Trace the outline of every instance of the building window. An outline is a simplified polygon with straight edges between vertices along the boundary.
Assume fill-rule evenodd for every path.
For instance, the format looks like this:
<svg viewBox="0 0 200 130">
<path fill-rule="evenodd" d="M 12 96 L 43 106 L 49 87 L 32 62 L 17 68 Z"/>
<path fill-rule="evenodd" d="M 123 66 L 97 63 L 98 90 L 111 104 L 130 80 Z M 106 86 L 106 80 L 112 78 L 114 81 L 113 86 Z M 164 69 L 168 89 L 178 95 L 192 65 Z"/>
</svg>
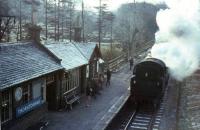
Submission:
<svg viewBox="0 0 200 130">
<path fill-rule="evenodd" d="M 2 92 L 2 97 L 1 108 L 2 106 L 1 113 L 1 122 L 2 124 L 10 120 L 11 118 L 11 106 L 12 108 L 11 103 L 11 95 L 9 90 L 7 90 L 5 91 Z"/>
<path fill-rule="evenodd" d="M 28 102 L 30 99 L 30 85 L 27 85 L 23 87 L 22 98 L 22 100 L 23 104 Z"/>
<path fill-rule="evenodd" d="M 91 74 L 92 72 L 91 77 L 91 78 L 95 78 L 97 75 L 97 62 L 95 60 L 92 64 L 91 62 Z"/>
<path fill-rule="evenodd" d="M 55 80 L 55 76 L 54 75 L 50 75 L 46 77 L 46 84 L 49 84 L 54 82 Z"/>
<path fill-rule="evenodd" d="M 36 80 L 32 82 L 32 98 L 35 99 L 41 97 L 43 97 L 42 91 L 43 93 L 43 86 L 42 88 L 43 82 L 43 80 L 39 79 L 40 80 Z"/>
<path fill-rule="evenodd" d="M 76 70 L 73 70 L 69 72 L 66 74 L 68 76 L 65 76 L 66 80 L 66 87 L 62 90 L 64 90 L 64 93 L 68 93 L 67 92 L 76 88 L 79 87 L 79 80 L 80 78 L 79 69 L 74 69 Z"/>
</svg>

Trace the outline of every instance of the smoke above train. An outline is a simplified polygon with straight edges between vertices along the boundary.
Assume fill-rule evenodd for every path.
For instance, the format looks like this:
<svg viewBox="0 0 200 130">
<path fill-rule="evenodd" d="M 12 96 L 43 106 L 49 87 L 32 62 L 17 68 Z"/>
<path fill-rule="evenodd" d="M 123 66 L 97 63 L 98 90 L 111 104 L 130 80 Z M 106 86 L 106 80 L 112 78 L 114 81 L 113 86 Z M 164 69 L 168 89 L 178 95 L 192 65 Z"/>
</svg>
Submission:
<svg viewBox="0 0 200 130">
<path fill-rule="evenodd" d="M 167 9 L 158 11 L 157 18 L 156 18 L 158 26 L 159 26 L 159 30 L 156 34 L 156 42 L 154 46 L 152 48 L 151 53 L 152 57 L 154 57 L 160 59 L 165 62 L 166 65 L 169 69 L 171 76 L 178 80 L 182 81 L 185 77 L 189 76 L 197 70 L 199 66 L 200 54 L 200 25 L 199 27 L 200 21 L 200 14 L 199 9 L 200 5 L 199 0 L 166 0 L 164 1 L 168 7 Z"/>
</svg>

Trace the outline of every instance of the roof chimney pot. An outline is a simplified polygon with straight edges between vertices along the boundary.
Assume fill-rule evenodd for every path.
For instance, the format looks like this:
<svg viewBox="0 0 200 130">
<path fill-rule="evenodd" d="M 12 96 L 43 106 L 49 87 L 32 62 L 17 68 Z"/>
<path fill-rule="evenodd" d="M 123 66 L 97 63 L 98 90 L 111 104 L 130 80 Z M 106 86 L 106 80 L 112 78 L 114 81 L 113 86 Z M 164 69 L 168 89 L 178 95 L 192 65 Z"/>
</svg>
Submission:
<svg viewBox="0 0 200 130">
<path fill-rule="evenodd" d="M 40 43 L 41 39 L 40 38 L 40 33 L 42 29 L 41 27 L 36 25 L 28 24 L 27 27 L 28 32 L 27 36 L 27 40 L 32 40 L 38 43 Z"/>
<path fill-rule="evenodd" d="M 81 27 L 74 27 L 74 41 L 77 42 L 81 42 Z"/>
</svg>

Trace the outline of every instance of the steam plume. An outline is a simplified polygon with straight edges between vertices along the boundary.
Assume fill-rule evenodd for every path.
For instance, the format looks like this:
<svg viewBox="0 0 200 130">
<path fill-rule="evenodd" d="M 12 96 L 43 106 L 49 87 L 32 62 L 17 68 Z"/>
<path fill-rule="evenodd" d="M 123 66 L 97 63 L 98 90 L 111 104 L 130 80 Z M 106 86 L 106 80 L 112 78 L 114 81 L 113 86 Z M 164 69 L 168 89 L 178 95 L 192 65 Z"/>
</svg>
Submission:
<svg viewBox="0 0 200 130">
<path fill-rule="evenodd" d="M 199 67 L 200 53 L 200 30 L 199 25 L 200 21 L 199 16 L 200 16 L 199 9 L 200 5 L 198 0 L 166 0 L 165 2 L 169 8 L 169 9 L 159 11 L 157 15 L 157 23 L 159 27 L 160 31 L 156 33 L 156 43 L 152 48 L 151 52 L 153 57 L 163 60 L 169 68 L 171 75 L 178 80 L 181 80 L 190 75 Z"/>
<path fill-rule="evenodd" d="M 160 4 L 164 3 L 165 0 L 135 0 L 135 2 L 144 2 L 152 4 L 156 5 L 154 4 Z M 132 1 L 134 0 L 131 0 Z M 129 0 L 129 1 L 130 1 L 130 0 Z"/>
</svg>

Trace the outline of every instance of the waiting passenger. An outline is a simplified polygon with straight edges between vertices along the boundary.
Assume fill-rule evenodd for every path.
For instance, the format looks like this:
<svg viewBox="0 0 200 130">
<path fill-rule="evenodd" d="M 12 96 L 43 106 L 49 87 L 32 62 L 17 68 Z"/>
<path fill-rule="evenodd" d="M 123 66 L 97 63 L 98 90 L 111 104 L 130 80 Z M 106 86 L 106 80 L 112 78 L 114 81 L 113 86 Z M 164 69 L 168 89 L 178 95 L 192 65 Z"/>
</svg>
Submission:
<svg viewBox="0 0 200 130">
<path fill-rule="evenodd" d="M 103 74 L 100 74 L 99 76 L 98 83 L 101 90 L 103 87 L 104 78 Z"/>
<path fill-rule="evenodd" d="M 92 84 L 94 85 L 92 85 L 94 89 L 94 96 L 95 98 L 96 94 L 101 94 L 100 91 L 100 86 L 98 82 L 98 78 L 94 78 Z"/>
<path fill-rule="evenodd" d="M 92 86 L 91 88 L 91 83 L 89 81 L 86 89 L 87 102 L 86 100 L 86 107 L 89 107 L 91 102 L 91 98 L 93 91 Z"/>
<path fill-rule="evenodd" d="M 130 66 L 130 71 L 132 69 L 133 65 L 133 58 L 131 56 L 129 60 Z"/>
<path fill-rule="evenodd" d="M 108 67 L 107 71 L 106 75 L 107 73 L 107 79 L 106 86 L 109 85 L 110 86 L 111 73 L 111 71 L 109 69 Z"/>
</svg>

